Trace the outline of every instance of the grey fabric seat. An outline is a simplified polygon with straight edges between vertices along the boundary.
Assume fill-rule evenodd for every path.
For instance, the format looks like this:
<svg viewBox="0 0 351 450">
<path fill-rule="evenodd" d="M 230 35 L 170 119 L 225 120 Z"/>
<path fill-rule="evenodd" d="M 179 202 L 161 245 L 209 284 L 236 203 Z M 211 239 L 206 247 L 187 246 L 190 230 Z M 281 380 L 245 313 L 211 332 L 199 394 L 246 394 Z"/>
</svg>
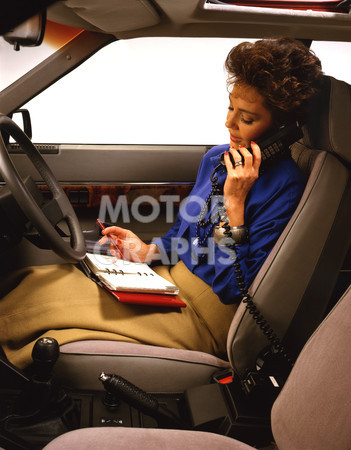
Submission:
<svg viewBox="0 0 351 450">
<path fill-rule="evenodd" d="M 292 148 L 294 157 L 308 177 L 306 189 L 295 213 L 250 288 L 250 293 L 254 302 L 292 354 L 296 356 L 324 316 L 329 301 L 341 266 L 351 241 L 351 210 L 350 171 L 347 166 L 351 161 L 350 145 L 351 137 L 351 110 L 350 87 L 347 83 L 325 76 L 325 88 L 322 101 L 311 112 L 311 118 L 304 128 L 304 138 Z M 73 388 L 102 389 L 97 377 L 101 371 L 119 374 L 146 391 L 153 392 L 181 392 L 190 387 L 207 383 L 213 373 L 224 368 L 232 368 L 240 376 L 255 366 L 257 355 L 267 346 L 268 341 L 247 310 L 245 304 L 241 304 L 233 320 L 227 343 L 228 360 L 224 360 L 199 352 L 107 341 L 89 341 L 73 342 L 61 346 L 61 356 L 55 368 L 56 374 L 64 384 Z"/>
<path fill-rule="evenodd" d="M 304 347 L 284 387 L 273 406 L 271 415 L 273 435 L 279 450 L 329 450 L 333 449 L 349 450 L 351 441 L 351 424 L 349 413 L 351 406 L 351 384 L 350 380 L 351 362 L 351 353 L 348 348 L 351 337 L 351 286 L 344 296 L 322 323 Z M 215 448 L 244 450 L 253 448 L 234 439 L 205 432 L 149 429 L 117 428 L 112 429 L 100 428 L 91 428 L 74 431 L 57 438 L 44 448 L 51 450 L 71 448 L 138 449 L 164 448 L 171 449 L 211 449 Z"/>
</svg>

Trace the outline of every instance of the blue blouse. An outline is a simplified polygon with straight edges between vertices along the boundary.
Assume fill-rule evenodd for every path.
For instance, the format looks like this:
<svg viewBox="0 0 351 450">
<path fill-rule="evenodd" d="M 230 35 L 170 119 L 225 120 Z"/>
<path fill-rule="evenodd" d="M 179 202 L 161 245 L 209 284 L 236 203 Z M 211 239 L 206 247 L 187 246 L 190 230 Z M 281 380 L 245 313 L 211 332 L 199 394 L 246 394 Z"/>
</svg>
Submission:
<svg viewBox="0 0 351 450">
<path fill-rule="evenodd" d="M 181 203 L 178 215 L 174 224 L 164 236 L 153 241 L 160 248 L 161 260 L 163 264 L 174 264 L 180 258 L 190 270 L 211 286 L 222 302 L 228 304 L 239 302 L 241 298 L 237 280 L 232 265 L 237 256 L 247 288 L 249 286 L 297 207 L 305 186 L 305 179 L 296 164 L 291 158 L 283 159 L 272 165 L 260 175 L 252 187 L 247 197 L 245 207 L 245 223 L 249 232 L 249 242 L 236 246 L 236 253 L 224 246 L 219 246 L 213 242 L 213 228 L 216 223 L 214 219 L 209 221 L 208 225 L 203 228 L 197 226 L 199 215 L 211 191 L 212 186 L 210 180 L 211 174 L 219 162 L 219 156 L 225 151 L 229 149 L 229 145 L 214 146 L 203 158 L 200 165 L 195 185 L 186 201 Z M 226 177 L 225 169 L 217 172 L 219 186 L 223 187 Z M 208 209 L 206 216 L 207 219 L 213 216 L 216 209 L 215 202 Z"/>
</svg>

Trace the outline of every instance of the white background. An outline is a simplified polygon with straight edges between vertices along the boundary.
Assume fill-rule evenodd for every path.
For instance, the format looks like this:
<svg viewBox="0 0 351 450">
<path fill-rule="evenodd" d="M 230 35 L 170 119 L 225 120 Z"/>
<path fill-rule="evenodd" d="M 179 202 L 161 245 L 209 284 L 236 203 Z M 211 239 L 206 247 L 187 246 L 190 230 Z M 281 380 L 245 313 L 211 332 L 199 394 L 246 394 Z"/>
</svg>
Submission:
<svg viewBox="0 0 351 450">
<path fill-rule="evenodd" d="M 24 106 L 30 110 L 33 129 L 33 142 L 60 143 L 160 144 L 202 144 L 211 145 L 225 143 L 228 139 L 224 125 L 228 104 L 224 62 L 228 52 L 240 40 L 222 39 L 147 38 L 116 42 L 103 49 L 77 69 Z M 25 48 L 16 53 L 10 45 L 0 40 L 0 89 L 4 87 L 54 50 L 45 44 L 38 48 Z M 322 61 L 324 73 L 351 83 L 350 57 L 351 43 L 314 42 L 312 48 Z"/>
</svg>

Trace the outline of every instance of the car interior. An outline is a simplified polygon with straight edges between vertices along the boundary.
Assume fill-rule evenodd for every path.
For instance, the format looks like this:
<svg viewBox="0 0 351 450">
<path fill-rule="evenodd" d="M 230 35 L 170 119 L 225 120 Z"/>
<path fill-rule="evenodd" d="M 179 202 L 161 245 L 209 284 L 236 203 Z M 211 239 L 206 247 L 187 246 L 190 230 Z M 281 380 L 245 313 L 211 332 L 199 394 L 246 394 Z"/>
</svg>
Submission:
<svg viewBox="0 0 351 450">
<path fill-rule="evenodd" d="M 0 449 L 117 448 L 177 448 L 348 449 L 351 438 L 347 415 L 350 397 L 347 379 L 351 362 L 347 348 L 351 302 L 351 192 L 350 187 L 351 165 L 351 85 L 325 73 L 322 94 L 311 110 L 308 122 L 303 125 L 303 136 L 290 147 L 293 158 L 307 178 L 307 184 L 297 209 L 263 265 L 234 316 L 227 339 L 227 355 L 222 358 L 201 352 L 106 340 L 79 340 L 60 345 L 49 336 L 39 338 L 33 349 L 33 363 L 26 369 L 17 368 L 8 360 L 4 351 L 0 350 Z M 195 180 L 199 162 L 212 143 L 193 145 L 104 145 L 97 143 L 73 146 L 32 142 L 31 118 L 24 105 L 72 72 L 92 56 L 113 42 L 147 37 L 228 38 L 247 39 L 283 35 L 300 39 L 307 45 L 319 40 L 351 42 L 350 7 L 348 2 L 288 2 L 197 0 L 100 0 L 41 1 L 29 7 L 9 10 L 0 30 L 5 40 L 17 49 L 41 45 L 48 22 L 61 24 L 79 31 L 64 45 L 0 92 L 0 248 L 1 256 L 0 273 L 3 280 L 19 268 L 35 265 L 80 263 L 87 251 L 101 236 L 96 220 L 104 196 L 108 195 L 115 201 L 126 193 L 129 204 L 137 194 L 158 198 L 166 193 L 177 194 L 179 201 L 188 195 Z M 146 241 L 167 230 L 163 215 L 156 224 L 133 225 Z M 103 174 L 97 162 L 100 158 L 109 162 Z M 17 114 L 24 124 L 20 128 L 14 120 Z"/>
</svg>

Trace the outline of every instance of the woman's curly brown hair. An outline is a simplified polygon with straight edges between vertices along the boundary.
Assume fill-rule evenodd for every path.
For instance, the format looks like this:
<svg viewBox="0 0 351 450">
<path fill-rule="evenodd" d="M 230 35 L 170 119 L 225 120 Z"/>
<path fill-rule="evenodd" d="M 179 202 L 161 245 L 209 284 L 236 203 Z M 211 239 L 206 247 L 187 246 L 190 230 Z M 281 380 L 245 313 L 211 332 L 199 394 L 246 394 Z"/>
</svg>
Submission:
<svg viewBox="0 0 351 450">
<path fill-rule="evenodd" d="M 286 37 L 279 37 L 260 40 L 253 43 L 243 42 L 232 49 L 228 55 L 225 64 L 228 75 L 228 86 L 241 82 L 257 89 L 265 100 L 265 107 L 271 111 L 275 122 L 281 124 L 293 119 L 303 121 L 305 115 L 308 110 L 310 102 L 320 91 L 322 79 L 321 61 L 302 42 Z"/>
</svg>

